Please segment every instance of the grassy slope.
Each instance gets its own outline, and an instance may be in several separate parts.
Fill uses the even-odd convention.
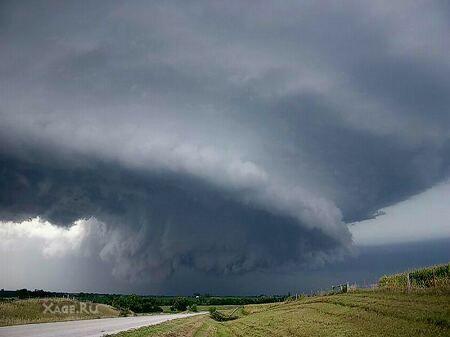
[[[98,314],[86,313],[72,314],[56,313],[52,314],[48,313],[43,313],[44,309],[42,302],[48,302],[50,299],[29,299],[27,300],[17,300],[10,302],[0,302],[0,326],[34,323],[50,322],[70,320],[89,319],[98,318],[115,317],[119,316],[119,312],[113,308],[109,306],[101,304],[98,305]],[[53,299],[51,300],[60,305],[78,305],[78,301],[63,299]]]
[[[308,298],[293,302],[268,305],[251,305],[237,311],[241,317],[237,320],[220,323],[212,320],[206,315],[172,321],[156,326],[147,327],[115,335],[119,337],[170,336],[188,336],[203,337],[216,336],[220,337],[235,336],[359,336],[450,336],[450,292],[433,293],[429,291],[409,293],[378,291],[359,291],[346,294]]]

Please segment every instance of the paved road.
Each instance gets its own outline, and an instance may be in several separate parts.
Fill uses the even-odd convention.
[[[165,314],[163,315],[143,316],[131,317],[113,318],[86,320],[47,323],[20,325],[16,326],[0,327],[0,337],[99,337],[108,334],[116,333],[122,331],[149,325],[155,325],[169,320],[191,316],[196,314]]]

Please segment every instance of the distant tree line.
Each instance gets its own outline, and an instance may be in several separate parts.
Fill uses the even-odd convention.
[[[2,289],[0,292],[0,298],[17,298],[21,299],[34,298],[69,297],[81,301],[87,301],[110,305],[122,311],[131,311],[137,313],[158,312],[163,311],[162,306],[169,306],[172,311],[184,311],[188,309],[194,311],[198,305],[208,306],[229,305],[237,305],[270,303],[284,301],[288,296],[268,296],[264,295],[254,296],[212,296],[208,294],[202,294],[197,293],[192,296],[143,296],[134,294],[130,295],[112,294],[82,293],[71,293],[53,292],[35,289],[37,290],[20,289],[15,291],[11,291]]]

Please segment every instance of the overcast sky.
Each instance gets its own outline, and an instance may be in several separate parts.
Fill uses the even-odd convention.
[[[450,186],[450,8],[447,1],[355,1],[93,1],[1,1],[0,11],[0,236],[0,288],[44,288],[53,290],[176,293],[202,292],[235,293],[302,291],[343,281],[372,282],[383,273],[450,260]]]

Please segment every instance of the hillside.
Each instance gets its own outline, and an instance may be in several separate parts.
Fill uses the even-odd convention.
[[[59,321],[115,317],[119,316],[119,311],[107,305],[101,304],[94,304],[75,300],[56,298],[58,299],[32,299],[4,301],[0,301],[0,326],[15,325],[21,324],[50,322]]]
[[[168,322],[157,326],[147,327],[114,335],[118,337],[171,336],[221,337],[236,336],[341,336],[450,336],[450,293],[446,291],[427,290],[411,292],[397,292],[381,290],[365,290],[336,295],[311,297],[284,303],[261,305],[249,305],[238,311],[240,317],[236,320],[224,322],[216,322],[206,315]]]

